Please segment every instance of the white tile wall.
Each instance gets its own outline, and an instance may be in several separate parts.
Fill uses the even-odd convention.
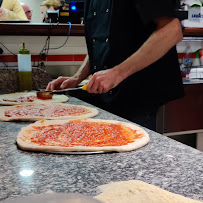
[[[45,36],[1,36],[1,40],[0,41],[11,51],[16,54],[18,53],[19,48],[23,41],[24,43],[25,41],[26,48],[30,50],[31,54],[39,54],[43,47],[44,47],[47,37]],[[49,54],[86,54],[87,52],[86,44],[85,39],[86,38],[82,37],[72,36],[74,37],[69,37],[67,44],[63,47],[59,49],[54,50],[50,50]],[[62,45],[65,41],[66,40],[66,36],[52,36],[50,42],[50,48],[54,47],[58,47]],[[4,50],[4,54],[9,54],[9,52],[0,45],[0,47]]]

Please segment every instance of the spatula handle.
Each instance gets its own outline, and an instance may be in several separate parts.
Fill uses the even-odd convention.
[[[83,87],[82,85],[82,90],[85,90],[86,92],[87,88],[87,84],[86,83]]]

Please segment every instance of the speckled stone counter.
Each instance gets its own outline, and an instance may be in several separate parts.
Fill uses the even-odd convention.
[[[194,199],[203,201],[203,154],[199,151],[149,130],[147,130],[151,139],[148,145],[135,151],[122,153],[110,153],[87,155],[66,155],[39,153],[22,151],[16,147],[15,143],[16,137],[21,128],[29,123],[23,122],[0,122],[0,200],[11,199],[18,197],[51,192],[78,193],[94,196],[99,193],[97,186],[114,181],[121,181],[135,179],[143,181],[160,187],[169,191],[189,197]],[[96,118],[111,119],[126,121],[126,120],[99,109],[100,113]],[[90,105],[75,98],[71,98],[69,103]]]

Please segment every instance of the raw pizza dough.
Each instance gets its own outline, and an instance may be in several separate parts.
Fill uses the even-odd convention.
[[[53,95],[52,99],[45,99],[47,100],[42,99],[38,99],[36,93],[37,92],[16,92],[18,93],[6,94],[0,95],[0,105],[12,105],[29,104],[34,104],[51,103],[61,103],[66,102],[70,99],[65,95]],[[24,102],[20,102],[4,101],[5,100],[11,100],[15,101],[17,99],[22,98],[20,97],[25,98],[23,97],[28,98],[26,97],[34,98],[34,101],[28,102],[29,101]]]
[[[140,181],[136,180],[131,180],[127,181],[115,182],[108,184],[99,186],[99,188],[102,193],[97,196],[95,196],[95,199],[102,201],[104,203],[202,203],[199,201],[195,200],[176,194],[167,191],[159,188],[159,187]]]
[[[17,137],[17,143],[20,148],[24,150],[39,151],[67,152],[70,151],[90,151],[88,152],[97,151],[115,151],[119,152],[130,151],[137,149],[146,145],[149,141],[149,136],[146,131],[139,127],[135,125],[128,123],[121,122],[112,120],[90,119],[75,119],[73,120],[46,120],[38,121],[34,123],[22,128]],[[116,127],[114,126],[123,125],[125,129],[125,127],[129,128],[128,132],[132,131],[133,132],[128,139],[131,139],[131,143],[119,146],[114,145],[114,146],[110,145],[104,146],[95,146],[99,142],[110,140],[112,139],[112,136],[108,134],[106,136],[108,137],[101,137],[99,141],[97,136],[95,132],[101,131],[99,132],[110,132],[111,135],[112,130],[111,126]],[[38,143],[40,140],[44,140],[46,135],[40,136],[38,132],[40,131],[35,131],[36,128],[42,127],[51,128],[52,125],[55,125],[71,124],[71,122],[75,122],[75,126],[73,127],[74,131],[69,130],[69,131],[65,129],[65,131],[61,133],[56,133],[60,135],[59,139],[60,139],[59,143],[54,141],[50,140],[50,136],[53,137],[53,135],[49,135],[47,139],[51,143],[47,145],[45,144],[42,145],[35,143],[36,138]],[[87,122],[93,126],[98,123],[102,125],[105,124],[106,129],[102,128],[96,129],[93,128],[93,133],[89,133],[87,137],[82,133],[88,128],[80,128],[77,122]],[[83,143],[85,139],[85,144],[74,144],[70,147],[69,145],[64,147],[64,143],[73,143],[70,141],[71,135],[67,132],[74,132],[73,134],[75,135],[74,139],[81,141]],[[45,132],[49,132],[42,128],[40,132]],[[34,132],[37,136],[33,136]],[[88,147],[88,140],[90,145]],[[117,142],[120,141],[116,139]],[[31,142],[31,140],[35,142]]]
[[[62,119],[68,119],[85,118],[89,118],[98,115],[98,111],[96,108],[92,108],[80,105],[65,104],[57,103],[53,103],[51,104],[29,104],[10,106],[4,106],[0,107],[0,121],[11,121],[15,120],[28,121],[33,121],[45,119],[51,120]]]

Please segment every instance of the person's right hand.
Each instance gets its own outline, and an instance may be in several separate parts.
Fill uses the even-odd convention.
[[[78,79],[73,77],[63,77],[61,76],[56,79],[48,83],[47,88],[46,86],[46,91],[51,90],[58,90],[68,88],[76,87],[79,83]]]
[[[4,8],[0,8],[0,20],[6,20],[8,17],[8,10]]]

